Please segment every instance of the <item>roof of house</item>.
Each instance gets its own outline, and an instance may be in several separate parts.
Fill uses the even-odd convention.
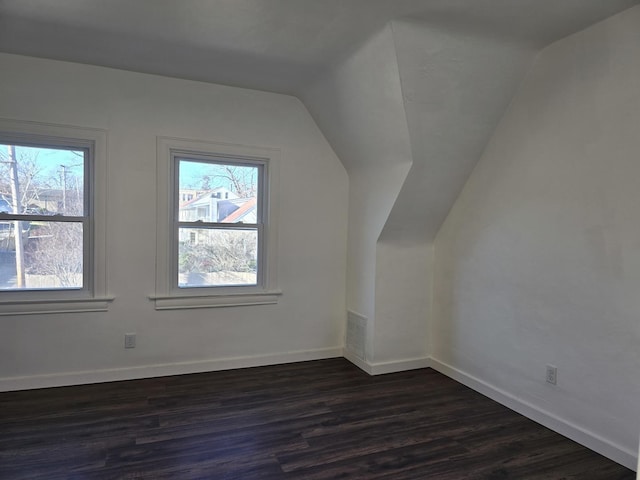
[[[223,223],[237,223],[241,219],[254,210],[257,204],[257,197],[252,197],[236,210],[221,221]]]

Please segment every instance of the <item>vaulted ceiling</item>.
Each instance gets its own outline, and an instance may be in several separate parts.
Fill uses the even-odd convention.
[[[540,46],[636,4],[638,0],[134,0],[0,0],[0,51],[118,68],[122,69],[291,94],[296,94],[318,75],[346,55],[392,19],[407,18],[441,29],[476,32]]]
[[[0,0],[0,51],[296,95],[302,99],[349,172],[366,164],[393,170],[380,175],[380,189],[390,190],[374,224],[383,225],[386,238],[431,242],[476,163],[536,52],[546,45],[634,5],[640,0],[123,0]],[[365,204],[370,200],[351,198]]]

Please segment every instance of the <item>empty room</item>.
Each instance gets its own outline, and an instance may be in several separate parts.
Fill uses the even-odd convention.
[[[625,480],[636,479],[640,417],[640,0],[0,0],[0,479],[148,479]]]

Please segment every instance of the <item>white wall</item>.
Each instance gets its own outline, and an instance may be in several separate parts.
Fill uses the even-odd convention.
[[[640,6],[551,45],[541,52],[436,239],[433,341],[433,358],[455,374],[544,414],[563,428],[583,433],[601,451],[633,467],[640,425],[640,188]],[[545,364],[558,366],[558,386],[545,384]]]
[[[399,368],[409,360],[423,359],[423,363],[409,362],[414,366],[424,366],[428,354],[428,333],[431,309],[432,257],[434,237],[496,126],[533,56],[532,48],[455,28],[447,32],[421,22],[392,21],[305,90],[301,97],[348,171],[350,181],[347,307],[368,317],[367,360],[375,365],[395,363]]]
[[[376,326],[373,349],[376,363],[388,364],[393,363],[399,366],[405,363],[405,368],[426,366],[425,360],[429,354],[429,338],[428,331],[432,298],[433,248],[431,244],[418,243],[412,244],[402,244],[380,240],[376,249],[375,298]]]
[[[349,173],[349,221],[347,301],[348,308],[368,318],[367,341],[367,359],[375,362],[376,308],[375,292],[376,278],[376,243],[411,165],[411,150],[391,27],[386,26],[324,76],[320,77],[302,93],[301,97]],[[395,345],[395,358],[404,358],[404,345]]]
[[[489,32],[473,31],[452,25],[447,28],[408,20],[392,21],[392,27],[412,151],[413,163],[385,225],[383,235],[386,241],[432,243],[438,231],[472,171],[522,80],[535,55],[535,50],[525,44],[494,37]]]
[[[0,389],[211,369],[290,360],[340,355],[343,338],[345,311],[348,180],[346,172],[302,104],[293,97],[81,65],[0,54],[0,117],[12,119],[102,128],[108,131],[108,192],[107,237],[108,291],[116,297],[108,313],[10,316],[0,317]],[[156,311],[148,298],[155,290],[156,140],[157,135],[281,148],[278,277],[283,294],[278,305],[189,310]],[[132,351],[123,349],[124,332],[137,332],[138,347]],[[81,371],[88,372],[74,377],[66,374]]]

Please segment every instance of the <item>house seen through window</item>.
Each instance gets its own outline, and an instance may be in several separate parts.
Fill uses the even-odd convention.
[[[179,288],[235,286],[257,286],[260,282],[261,243],[263,234],[262,213],[262,181],[264,165],[258,162],[253,163],[228,159],[215,160],[186,158],[175,157],[178,190],[174,196],[174,206],[178,213],[176,224],[177,244],[177,283]]]
[[[0,142],[0,290],[9,291],[89,289],[88,274],[90,211],[87,183],[89,168],[89,148]]]

